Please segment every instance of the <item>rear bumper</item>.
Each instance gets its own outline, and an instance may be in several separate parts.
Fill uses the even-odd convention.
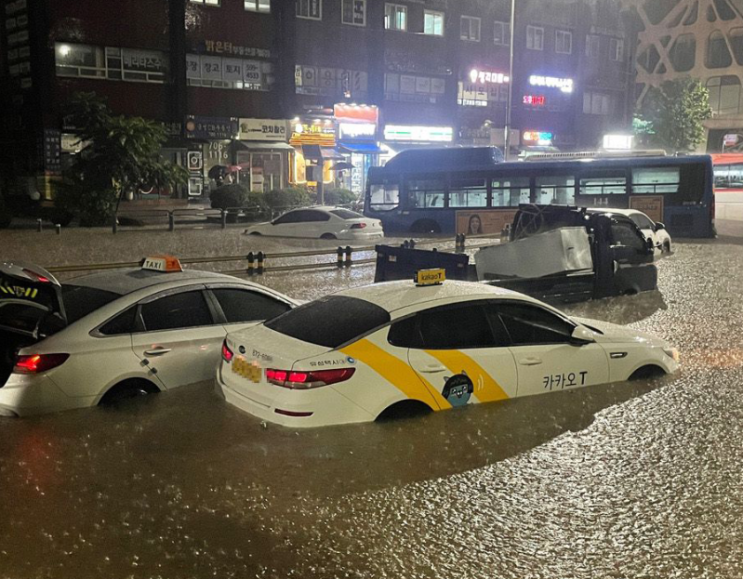
[[[373,421],[375,417],[365,411],[329,386],[305,391],[293,390],[276,387],[280,391],[268,406],[250,397],[250,391],[227,384],[221,379],[221,367],[216,374],[216,386],[228,403],[261,420],[292,428],[304,428]],[[304,416],[291,416],[281,412],[292,413],[308,413]]]
[[[68,397],[47,375],[33,375],[11,374],[7,382],[0,390],[0,415],[28,416],[90,406],[94,403],[94,398],[84,397]]]

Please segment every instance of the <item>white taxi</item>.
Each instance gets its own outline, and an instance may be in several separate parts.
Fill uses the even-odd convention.
[[[211,379],[220,358],[220,348],[227,333],[284,313],[298,304],[289,298],[260,285],[221,274],[192,270],[181,271],[180,264],[173,258],[146,259],[142,267],[88,275],[61,284],[47,271],[33,264],[0,263],[0,416],[27,415],[91,406],[141,394],[158,392],[187,384]]]
[[[259,326],[228,334],[223,346],[223,360],[217,371],[217,383],[227,401],[262,420],[292,427],[308,427],[368,421],[418,411],[438,411],[466,405],[577,388],[676,371],[679,365],[677,350],[659,338],[613,324],[572,318],[533,298],[501,288],[478,283],[451,281],[420,286],[412,281],[399,281],[354,288],[310,302]],[[436,283],[444,272],[423,273]]]
[[[247,228],[244,233],[251,235],[276,236],[310,238],[367,241],[383,237],[383,232],[382,222],[378,219],[372,219],[353,211],[341,207],[323,206],[313,206],[304,208],[294,209],[287,212],[270,222],[259,223]]]

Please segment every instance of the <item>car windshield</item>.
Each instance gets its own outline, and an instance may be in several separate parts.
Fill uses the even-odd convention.
[[[334,348],[349,342],[390,321],[390,315],[386,310],[367,301],[356,298],[341,296],[329,296],[306,304],[265,323],[266,327],[283,334],[312,344]]]
[[[63,285],[62,288],[63,301],[67,318],[68,324],[74,323],[85,316],[98,309],[117,299],[120,295],[116,293],[99,289],[82,286],[72,285]]]
[[[356,219],[363,218],[363,215],[349,210],[343,209],[334,209],[329,212],[343,219]]]

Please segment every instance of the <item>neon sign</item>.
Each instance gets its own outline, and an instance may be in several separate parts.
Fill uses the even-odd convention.
[[[551,145],[553,137],[553,133],[549,132],[535,131],[524,131],[522,135],[524,142],[535,142],[539,145],[545,145],[543,146]]]
[[[501,84],[508,83],[510,80],[509,76],[502,73],[480,71],[476,69],[472,69],[469,74],[470,81],[474,83],[479,81],[481,84],[490,83]]]
[[[538,86],[550,88],[559,88],[562,92],[569,93],[573,92],[573,79],[569,78],[560,78],[544,76],[532,75],[529,79],[530,84],[533,86]]]
[[[525,105],[537,107],[545,106],[546,100],[544,95],[523,95],[523,104]]]

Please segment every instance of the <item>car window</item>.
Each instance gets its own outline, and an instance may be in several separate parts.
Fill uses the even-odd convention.
[[[273,224],[278,225],[282,224],[295,223],[299,221],[301,216],[302,211],[291,211],[282,215],[275,220],[274,220]]]
[[[418,314],[421,334],[423,344],[426,349],[460,349],[494,347],[495,341],[483,307],[479,305],[469,305],[447,306],[434,308]]]
[[[487,306],[488,314],[494,319],[498,317],[505,327],[514,346],[565,343],[569,342],[574,328],[574,324],[540,307],[527,304],[502,303],[495,305]]]
[[[363,218],[364,216],[356,212],[344,209],[334,209],[329,212],[345,220],[350,219],[356,219]]]
[[[291,307],[286,303],[268,295],[255,291],[229,288],[211,290],[220,305],[228,323],[246,322],[271,319],[288,311]]]
[[[301,222],[322,222],[330,220],[330,215],[325,212],[313,210],[306,210],[301,212],[303,214],[299,220]]]
[[[211,325],[214,323],[209,309],[201,291],[189,291],[163,297],[142,306],[142,317],[146,331],[155,331],[194,327]]]
[[[630,219],[641,229],[654,229],[654,224],[649,218],[644,215],[638,214],[631,214]]]
[[[127,334],[134,332],[136,325],[136,313],[137,309],[135,305],[126,310],[107,322],[99,328],[99,332],[104,335],[109,336]]]
[[[120,294],[99,289],[84,286],[68,285],[64,284],[62,288],[63,303],[69,325],[120,297]]]
[[[625,221],[613,221],[611,227],[613,241],[615,245],[621,245],[640,250],[644,249],[645,244],[642,238],[638,233],[633,224]]]
[[[382,308],[365,300],[344,296],[327,296],[296,308],[279,317],[265,323],[265,326],[279,333],[310,343],[331,348],[336,348],[366,334],[376,328],[382,326],[390,321],[389,313]]]

